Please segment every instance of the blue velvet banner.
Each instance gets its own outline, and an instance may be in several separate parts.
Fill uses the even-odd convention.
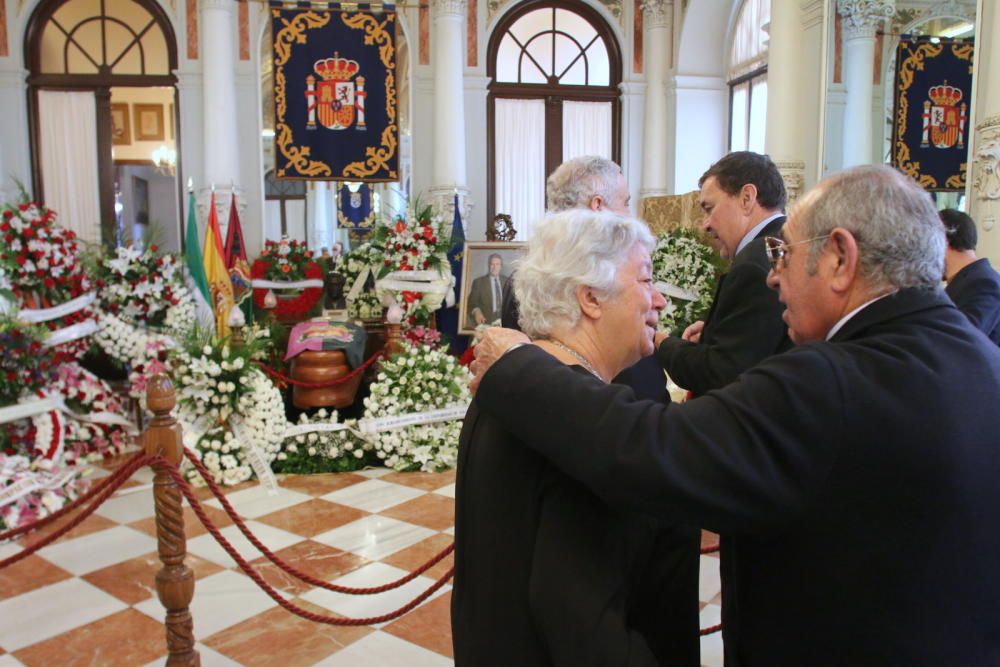
[[[271,5],[275,107],[275,140],[276,178],[330,181],[392,182],[398,180],[398,130],[395,73],[395,12],[386,10],[379,12],[329,9],[289,8],[280,3]]]
[[[974,46],[972,41],[921,37],[901,39],[897,50],[896,91],[893,119],[892,164],[915,180],[928,191],[961,192],[965,191],[968,156]]]
[[[347,229],[357,232],[368,232],[373,228],[375,221],[375,213],[373,207],[373,194],[370,186],[364,183],[354,193],[346,184],[341,186],[337,196],[337,205],[338,226],[343,229]]]

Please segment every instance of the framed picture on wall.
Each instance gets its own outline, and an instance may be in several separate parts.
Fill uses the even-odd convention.
[[[466,242],[464,252],[461,297],[459,312],[459,334],[473,334],[479,324],[493,324],[499,320],[503,291],[510,288],[507,281],[512,271],[514,261],[522,256],[526,247],[524,243],[504,242]]]
[[[161,141],[165,140],[164,110],[162,104],[134,103],[133,108],[135,131],[135,140],[140,141]]]
[[[129,104],[123,103],[111,103],[112,139],[113,145],[131,145],[130,117],[129,116]]]
[[[149,185],[147,180],[139,177],[133,177],[133,204],[135,212],[135,223],[142,224],[149,224]]]

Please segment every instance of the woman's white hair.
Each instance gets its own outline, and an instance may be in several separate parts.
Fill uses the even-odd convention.
[[[607,212],[596,212],[589,209],[571,209],[548,215],[534,227],[525,256],[520,260],[514,279],[514,289],[520,308],[519,325],[524,332],[533,338],[550,336],[555,328],[572,328],[579,320],[581,313],[576,294],[577,287],[582,285],[591,287],[611,298],[615,297],[617,272],[637,242],[651,252],[656,242],[647,226],[640,220]]]

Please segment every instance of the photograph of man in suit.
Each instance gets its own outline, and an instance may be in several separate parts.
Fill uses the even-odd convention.
[[[764,237],[778,235],[785,219],[786,192],[781,174],[768,156],[746,151],[729,154],[711,166],[700,179],[700,203],[706,215],[703,225],[705,232],[716,240],[721,256],[731,260],[730,268],[719,280],[713,302],[705,319],[689,326],[680,337],[669,336],[669,332],[658,332],[656,340],[658,361],[677,384],[697,396],[731,383],[743,372],[765,358],[790,347],[777,294],[766,286],[769,267],[764,251]]]
[[[502,273],[503,265],[503,258],[497,253],[491,253],[488,258],[488,266],[487,273],[474,279],[471,285],[468,301],[468,328],[474,328],[479,325],[497,322],[501,316],[501,308],[503,300],[503,287],[509,277]]]
[[[945,236],[931,197],[912,179],[885,165],[866,165],[831,175],[797,202],[780,236],[767,239],[768,283],[785,307],[782,317],[797,347],[764,360],[725,387],[677,406],[635,400],[629,389],[600,383],[565,366],[512,330],[491,328],[475,349],[479,406],[506,431],[616,507],[695,525],[732,537],[728,546],[737,576],[731,594],[723,593],[723,636],[726,666],[879,665],[935,666],[995,664],[1000,653],[1000,546],[993,509],[1000,504],[1000,463],[995,442],[1000,423],[1000,349],[973,327],[938,286],[944,269]]]

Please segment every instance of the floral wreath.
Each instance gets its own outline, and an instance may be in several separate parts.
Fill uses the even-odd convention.
[[[57,306],[85,295],[92,288],[79,258],[79,245],[74,233],[57,225],[55,212],[35,202],[6,207],[0,216],[0,265],[4,266],[15,298],[24,307],[33,309]],[[89,337],[85,336],[56,345],[57,362],[76,359],[86,351],[90,344]],[[53,331],[94,319],[89,308],[84,308],[44,323],[48,329]]]
[[[660,314],[659,323],[662,329],[675,332],[704,317],[710,308],[715,288],[721,269],[721,262],[714,250],[690,230],[680,228],[659,235],[652,255],[653,273],[654,280],[666,282],[692,293],[696,298],[692,300],[672,299]]]
[[[420,347],[406,344],[403,351],[384,363],[364,402],[366,419],[375,419],[469,405],[471,398],[468,386],[471,375],[454,357],[441,350],[424,345]],[[453,467],[456,463],[459,437],[462,426],[462,418],[436,423],[411,425],[396,429],[376,432],[371,438],[374,452],[388,467],[401,471],[421,470],[431,472]]]
[[[312,253],[307,250],[304,243],[283,238],[278,242],[267,240],[259,258],[251,266],[251,279],[256,280],[267,280],[292,282],[305,279],[323,279],[323,271],[312,259]],[[292,321],[302,320],[316,307],[323,295],[323,287],[306,287],[298,296],[291,298],[278,298],[274,313],[279,320]],[[266,288],[254,288],[253,297],[256,308],[263,311],[265,307]]]
[[[333,270],[344,278],[345,291],[349,292],[365,271],[371,267],[383,265],[384,253],[369,242],[365,242],[347,253]],[[346,293],[348,312],[349,317],[364,319],[381,318],[384,308],[373,287],[358,293],[353,299]]]

